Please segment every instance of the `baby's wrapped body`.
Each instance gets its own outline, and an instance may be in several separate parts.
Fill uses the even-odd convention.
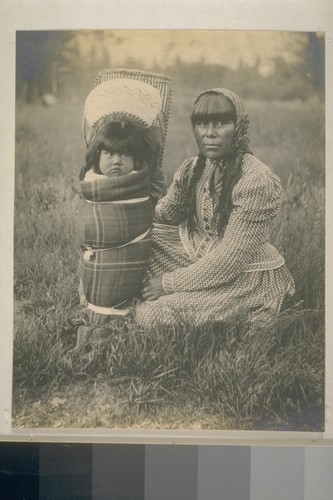
[[[127,313],[126,307],[131,299],[138,296],[147,267],[151,249],[151,229],[153,214],[153,210],[150,198],[150,185],[148,169],[136,170],[129,174],[112,177],[94,174],[90,169],[80,184],[83,200],[79,213],[79,231],[80,245],[82,250],[80,258],[81,290],[87,303],[87,310],[90,321],[94,323],[105,323],[105,318],[117,314],[123,315]]]

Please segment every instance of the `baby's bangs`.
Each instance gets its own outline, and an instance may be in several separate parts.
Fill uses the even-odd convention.
[[[134,153],[135,148],[133,142],[134,141],[127,137],[105,137],[101,146],[102,148],[107,151],[111,153]]]
[[[194,123],[199,116],[201,120],[205,116],[209,116],[230,115],[236,122],[236,115],[234,107],[230,100],[222,94],[212,93],[207,93],[202,95],[194,105],[191,116],[192,123]]]

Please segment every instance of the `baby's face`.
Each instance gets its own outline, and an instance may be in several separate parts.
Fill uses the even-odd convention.
[[[134,170],[134,158],[129,154],[111,153],[105,150],[102,150],[100,155],[99,166],[101,173],[110,177],[115,176],[124,175],[128,174]]]

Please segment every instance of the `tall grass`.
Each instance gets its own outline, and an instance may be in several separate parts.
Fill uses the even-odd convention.
[[[74,349],[75,333],[68,325],[68,320],[79,311],[77,266],[78,254],[75,232],[75,221],[79,200],[77,174],[84,159],[85,150],[81,133],[81,107],[73,103],[64,102],[50,108],[19,105],[17,111],[15,230],[15,270],[14,415],[18,414],[31,395],[36,398],[52,391],[52,387],[94,382],[98,384],[98,374],[135,415],[164,414],[169,407],[185,408],[189,406],[201,416],[205,413],[212,418],[202,425],[223,427],[230,417],[234,426],[252,425],[254,420],[265,415],[286,418],[290,411],[299,411],[313,405],[318,413],[322,412],[324,379],[324,176],[323,109],[319,102],[248,102],[251,119],[252,151],[279,175],[285,189],[281,210],[272,232],[273,241],[284,256],[296,282],[297,293],[275,321],[255,330],[246,328],[242,322],[231,326],[211,325],[198,329],[180,319],[179,327],[146,331],[138,330],[131,322],[116,331],[112,339],[96,349]],[[165,156],[165,170],[169,183],[175,170],[186,157],[197,154],[188,117],[193,96],[185,89],[178,89],[175,95]],[[172,421],[164,421],[165,426],[172,426]]]

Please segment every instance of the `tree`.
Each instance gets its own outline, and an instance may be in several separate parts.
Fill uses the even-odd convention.
[[[23,95],[28,102],[31,102],[45,93],[52,93],[57,94],[59,85],[59,69],[63,64],[64,47],[73,36],[72,32],[66,31],[20,31],[17,33],[16,46],[16,89],[17,95]]]

